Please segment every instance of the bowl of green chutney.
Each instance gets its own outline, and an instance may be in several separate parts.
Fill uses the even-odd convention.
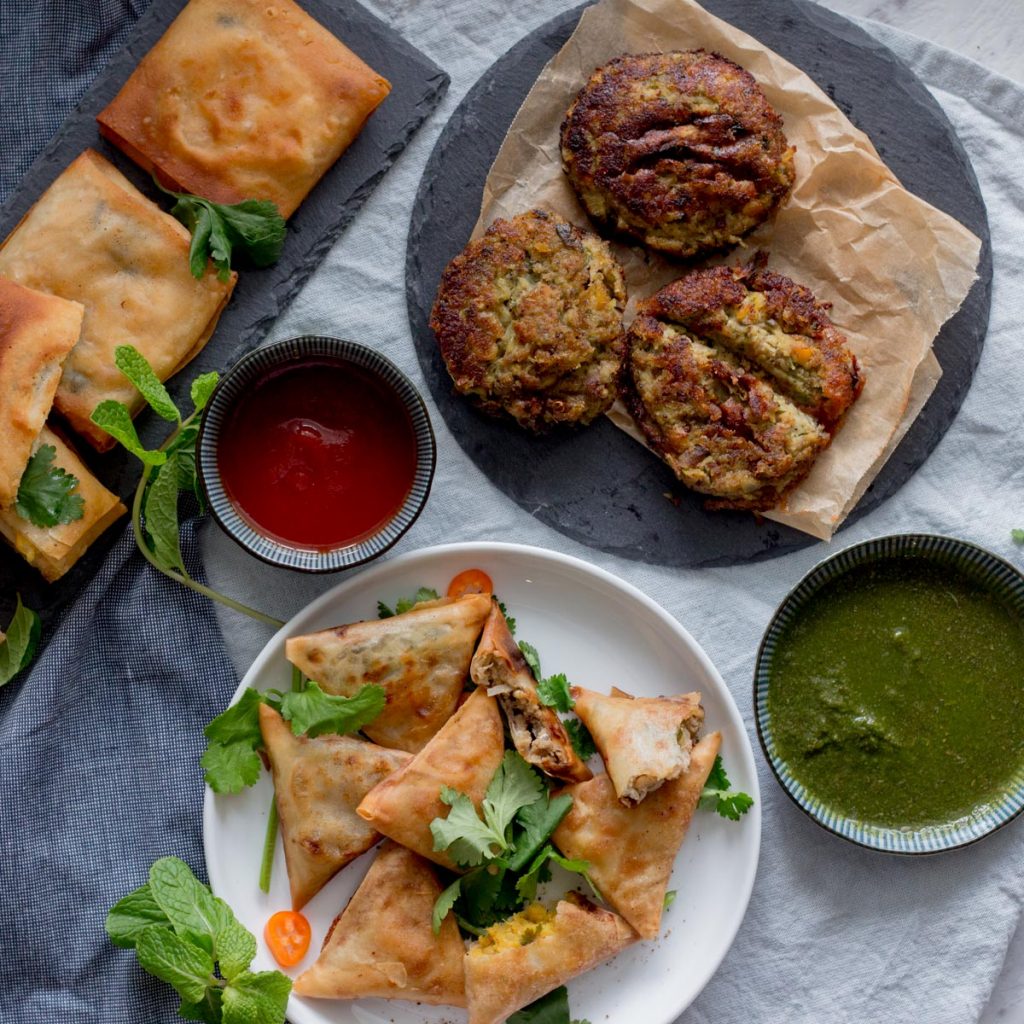
[[[755,671],[754,702],[757,733],[767,760],[785,793],[818,824],[846,840],[876,850],[902,854],[938,853],[971,844],[1007,824],[1024,809],[1024,575],[1006,561],[969,542],[937,535],[903,534],[866,541],[839,552],[813,568],[779,606],[761,642]]]

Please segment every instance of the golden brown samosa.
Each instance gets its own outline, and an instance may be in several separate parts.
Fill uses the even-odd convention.
[[[439,799],[442,787],[448,786],[468,796],[478,808],[504,756],[504,737],[500,712],[495,701],[482,690],[476,690],[423,750],[408,763],[369,792],[357,809],[357,813],[379,831],[407,847],[449,869],[457,867],[444,851],[435,851],[430,824],[437,817],[447,818],[450,808]]]
[[[295,981],[293,992],[299,996],[338,999],[376,998],[409,1000],[422,1003],[466,1006],[463,966],[464,947],[453,917],[449,914],[435,937],[432,928],[433,905],[443,890],[431,866],[414,853],[390,841],[382,847],[359,888],[330,928],[317,961]]]
[[[698,691],[675,697],[635,698],[616,688],[607,696],[579,687],[572,687],[576,713],[588,728],[602,757],[619,799],[627,806],[634,806],[667,781],[678,777],[688,768],[693,744],[703,722],[704,714]]]
[[[580,974],[613,957],[640,937],[618,914],[597,906],[572,892],[551,911],[537,904],[492,927],[470,948],[465,957],[465,982],[470,1024],[500,1024],[516,1011]]]
[[[381,835],[356,814],[355,809],[367,792],[411,759],[408,753],[378,746],[352,736],[328,734],[317,737],[296,736],[277,711],[263,704],[259,709],[261,731],[273,774],[276,799],[294,909],[301,909],[341,868],[371,847]]]
[[[350,697],[367,683],[383,686],[388,701],[384,710],[364,731],[373,742],[415,753],[420,751],[455,711],[466,680],[474,650],[490,608],[490,595],[473,594],[458,598],[446,598],[417,605],[408,612],[385,619],[359,622],[289,639],[286,644],[286,658],[326,692]]]
[[[701,739],[694,747],[687,772],[650,794],[640,805],[628,809],[618,799],[607,774],[562,790],[573,797],[573,806],[552,835],[553,842],[566,857],[588,860],[590,877],[601,894],[646,940],[658,937],[664,898],[677,854],[687,832],[703,788],[717,756],[722,736],[716,731]]]
[[[549,775],[567,782],[582,782],[592,777],[591,771],[575,752],[565,728],[554,709],[541,703],[537,690],[537,681],[509,629],[504,614],[494,600],[480,643],[471,665],[471,675],[474,682],[498,698],[505,713],[516,749],[525,760]]]

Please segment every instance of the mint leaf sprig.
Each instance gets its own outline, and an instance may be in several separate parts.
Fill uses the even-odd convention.
[[[754,802],[752,797],[745,793],[732,790],[730,782],[725,770],[720,754],[716,759],[700,796],[698,806],[703,809],[716,811],[720,816],[737,822],[750,808]]]
[[[249,970],[257,950],[255,937],[239,923],[227,903],[210,892],[179,857],[162,857],[151,866],[148,882],[120,900],[109,912],[104,926],[114,945],[135,950],[141,968],[172,986],[181,998],[180,1017],[217,1024],[283,1024],[292,981],[279,971],[253,972]]]
[[[146,359],[134,346],[126,345],[115,349],[115,364],[160,417],[176,424],[176,428],[159,449],[147,450],[138,437],[130,411],[123,403],[112,400],[102,401],[91,414],[91,421],[111,436],[144,464],[132,507],[132,526],[138,549],[153,567],[176,582],[254,619],[279,628],[284,622],[247,606],[193,579],[186,570],[180,545],[179,500],[181,492],[192,493],[203,508],[203,498],[196,471],[196,446],[201,414],[220,377],[214,372],[199,375],[191,384],[192,413],[185,419]]]
[[[18,515],[41,528],[51,528],[60,524],[68,524],[82,518],[84,514],[84,500],[76,491],[79,485],[77,477],[55,464],[56,446],[46,444],[39,447],[30,457],[20,480],[14,506]]]
[[[41,634],[41,622],[38,614],[24,605],[19,594],[17,597],[15,610],[5,635],[0,632],[0,686],[9,682],[31,662],[37,648]]]

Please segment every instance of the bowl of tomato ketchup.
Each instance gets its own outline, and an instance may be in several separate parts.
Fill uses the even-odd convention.
[[[246,355],[222,378],[204,410],[197,449],[198,473],[213,516],[226,533],[253,555],[273,564],[307,572],[334,572],[368,561],[389,549],[411,526],[427,501],[436,462],[436,443],[425,404],[410,380],[389,360],[366,346],[335,338],[307,335],[266,346]]]

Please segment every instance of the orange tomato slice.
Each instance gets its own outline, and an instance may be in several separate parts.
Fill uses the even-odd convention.
[[[303,959],[309,949],[311,934],[309,922],[300,912],[291,910],[276,912],[269,919],[265,927],[264,936],[267,945],[277,962],[283,967],[293,967]]]
[[[480,569],[468,569],[457,574],[451,581],[447,590],[447,597],[457,598],[470,594],[493,592],[493,582],[489,576]]]

